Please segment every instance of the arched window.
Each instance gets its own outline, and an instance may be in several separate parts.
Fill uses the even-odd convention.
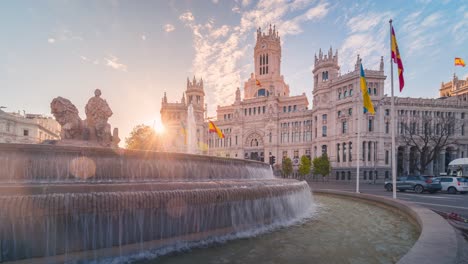
[[[268,64],[268,54],[266,54],[266,64]]]
[[[353,89],[350,89],[349,92],[349,96],[352,96],[353,92]]]
[[[378,89],[374,88],[374,95],[377,95],[377,90]]]
[[[266,90],[264,89],[259,89],[257,93],[258,97],[262,96],[266,96]]]
[[[345,89],[344,94],[344,98],[348,97],[347,96],[347,91]]]

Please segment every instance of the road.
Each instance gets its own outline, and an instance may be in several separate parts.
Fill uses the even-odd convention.
[[[468,218],[468,194],[448,194],[444,192],[439,192],[432,194],[427,193],[419,194],[409,191],[404,192],[397,192],[397,199],[410,202],[429,208],[429,209],[441,211],[449,213],[453,212]],[[355,183],[338,183],[316,182],[308,182],[312,190],[319,189],[328,189],[355,192],[356,188]],[[367,184],[365,183],[360,185],[360,192],[363,193],[388,197],[392,197],[392,192],[385,191],[383,184]]]

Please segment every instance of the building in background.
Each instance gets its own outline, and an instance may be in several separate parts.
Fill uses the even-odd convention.
[[[359,125],[361,130],[360,154],[357,153],[358,112],[363,110],[360,92],[360,68],[361,60],[358,54],[353,72],[341,74],[337,51],[333,52],[332,47],[325,54],[321,49],[314,59],[314,67],[312,71],[313,85],[312,93],[313,97],[312,109],[308,108],[309,104],[306,94],[298,95],[290,95],[289,87],[281,74],[281,42],[277,31],[270,27],[267,33],[257,29],[257,39],[254,51],[254,59],[255,71],[244,84],[243,99],[239,87],[235,92],[235,100],[231,105],[218,106],[215,123],[223,132],[226,138],[220,138],[215,134],[209,134],[206,121],[202,119],[207,107],[197,101],[191,101],[197,111],[197,138],[208,146],[208,150],[201,152],[209,155],[236,158],[241,158],[269,162],[271,157],[275,157],[278,166],[284,157],[291,158],[296,169],[302,155],[314,158],[325,153],[329,156],[333,170],[330,179],[338,181],[355,181],[358,158],[361,167],[360,178],[365,182],[382,181],[391,177],[391,126],[390,97],[384,94],[385,75],[383,57],[376,67],[364,63],[365,73],[368,90],[376,111],[375,116],[364,112]],[[397,126],[397,166],[399,175],[418,174],[417,168],[422,160],[415,146],[409,146],[404,139],[410,133],[419,135],[430,127],[436,131],[438,121],[453,117],[457,123],[457,129],[453,129],[450,143],[442,147],[436,157],[427,167],[427,173],[435,175],[445,171],[448,164],[453,159],[466,156],[468,152],[468,137],[465,133],[465,115],[468,110],[467,93],[450,93],[455,96],[436,99],[410,98],[395,98],[395,103]],[[167,103],[167,99],[164,95],[161,111],[162,119],[170,135],[172,143],[168,150],[184,152],[183,124],[187,118],[187,104],[184,95],[181,103]],[[454,91],[463,91],[467,85],[468,81],[458,81],[455,77],[452,85],[442,84],[441,95],[446,93],[446,86],[455,87]],[[187,83],[186,95],[196,93],[204,96],[203,87],[194,86],[195,81]],[[427,125],[424,120],[432,120]]]
[[[440,97],[446,97],[457,96],[460,100],[467,101],[468,93],[468,76],[466,80],[459,80],[456,74],[454,74],[451,82],[444,83],[442,82],[440,90],[439,88]]]
[[[26,114],[22,115],[18,113],[8,113],[0,110],[0,143],[16,143],[37,144],[42,142],[45,140],[56,140],[60,139],[60,125],[51,117],[47,117],[36,114]]]

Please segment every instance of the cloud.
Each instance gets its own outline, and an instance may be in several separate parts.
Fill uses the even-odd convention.
[[[119,59],[116,57],[112,55],[110,55],[109,58],[104,58],[105,62],[106,60],[106,65],[114,69],[126,72],[127,70],[127,66],[124,64],[118,62]]]
[[[174,25],[170,24],[167,24],[163,26],[164,31],[167,32],[171,32],[175,30],[175,29]]]
[[[326,1],[306,0],[300,0],[292,2],[285,2],[281,0],[261,0],[249,9],[241,12],[241,7],[249,6],[252,2],[238,0],[232,11],[241,13],[238,25],[216,25],[214,20],[210,19],[206,22],[197,21],[191,12],[184,13],[178,17],[184,24],[192,30],[193,42],[195,53],[191,70],[198,78],[203,76],[205,93],[212,95],[206,98],[208,105],[212,106],[229,104],[233,102],[236,88],[241,86],[244,79],[253,70],[251,64],[241,64],[250,54],[253,48],[251,43],[255,31],[259,26],[265,29],[270,22],[274,21],[282,39],[287,36],[300,33],[304,24],[309,21],[314,21],[324,18],[329,12],[329,5]],[[209,110],[214,111],[214,107]]]
[[[377,68],[380,61],[380,56],[385,55],[385,51],[388,44],[388,20],[394,15],[390,12],[384,12],[380,13],[376,12],[366,12],[351,17],[346,24],[349,30],[348,36],[344,40],[339,50],[340,55],[339,56],[342,71],[347,71],[354,70],[354,66],[356,61],[358,53],[363,60],[363,67],[371,69]]]
[[[48,43],[53,44],[56,42],[56,39],[52,38],[48,38]]]
[[[442,34],[437,33],[440,29],[445,30],[443,26],[445,22],[444,17],[441,12],[435,12],[431,14],[425,14],[421,11],[416,11],[407,16],[403,21],[402,32],[405,37],[404,39],[407,44],[407,52],[409,56],[416,55],[425,52],[424,50],[429,47],[434,47],[433,52],[437,52],[439,49],[435,47],[438,40],[437,38]]]
[[[91,63],[95,65],[98,65],[99,64],[99,60],[95,59],[96,60],[93,60],[90,58],[83,55],[81,55],[79,56],[82,61],[86,63]]]
[[[188,11],[189,12],[186,12],[179,16],[179,19],[184,22],[190,22],[194,21],[194,17],[192,13]]]
[[[454,39],[457,44],[460,44],[465,41],[468,37],[468,30],[467,32],[468,24],[468,12],[465,11],[462,19],[459,19],[459,22],[454,25],[451,31],[453,35]]]

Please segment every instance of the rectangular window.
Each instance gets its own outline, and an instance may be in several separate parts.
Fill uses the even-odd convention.
[[[389,152],[387,149],[385,152],[385,164],[388,165],[389,163]]]
[[[322,129],[322,137],[327,137],[327,126],[323,126]]]
[[[327,114],[323,114],[322,116],[322,120],[325,121],[327,120]]]
[[[368,156],[368,161],[371,161],[371,146],[372,142],[368,142],[368,154],[367,152]]]
[[[349,160],[351,163],[352,159],[352,142],[349,142]]]
[[[283,107],[283,112],[286,112],[286,106]]]
[[[386,122],[385,125],[385,133],[388,134],[389,132],[389,122]]]
[[[291,106],[288,106],[288,112],[291,112]]]
[[[337,154],[336,152],[337,160],[338,164],[340,161],[340,145],[338,142],[337,147]]]
[[[343,143],[343,162],[346,162],[346,143]]]
[[[23,135],[25,136],[29,136],[29,130],[25,130],[27,129],[23,130]]]
[[[390,114],[390,110],[389,109],[385,109],[385,116],[389,116]]]
[[[299,158],[299,151],[298,150],[294,150],[294,158]]]
[[[293,111],[296,112],[297,108],[297,106],[295,104],[293,107]]]
[[[373,131],[373,121],[374,120],[370,119],[368,121],[368,131],[371,132]]]
[[[347,123],[345,120],[343,123],[342,121],[342,133],[345,134],[347,133],[347,128],[348,130]]]

